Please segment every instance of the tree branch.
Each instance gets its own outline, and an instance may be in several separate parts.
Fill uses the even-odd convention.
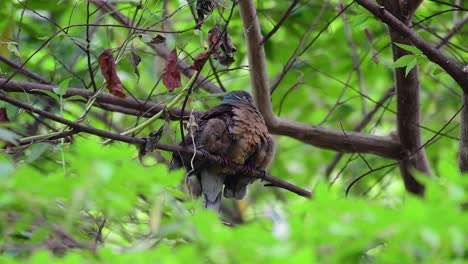
[[[414,46],[421,50],[428,58],[430,60],[438,65],[448,73],[460,86],[462,90],[466,93],[468,92],[468,73],[463,71],[461,67],[459,67],[450,59],[445,56],[439,51],[428,43],[400,20],[394,16],[382,6],[376,4],[370,0],[356,0],[357,3],[373,14],[386,24],[393,30],[399,33],[403,38],[408,38]]]
[[[105,92],[99,94],[96,100],[98,103],[96,106],[104,109],[138,116],[153,115],[164,109],[164,104],[157,104],[150,102],[129,97],[122,98]],[[40,95],[47,95],[40,91],[42,90],[52,92],[55,87],[57,86],[32,83],[20,81],[15,81],[11,80],[6,83],[6,79],[0,78],[0,89],[7,92],[19,92]],[[63,97],[66,98],[77,95],[88,99],[95,95],[94,92],[86,89],[74,88],[68,88]],[[180,108],[174,108],[169,110],[169,117],[173,119],[179,119],[181,112]],[[188,118],[190,112],[186,110],[182,116]],[[196,110],[195,113],[199,113]]]
[[[281,119],[275,116],[272,110],[271,103],[271,99],[268,87],[268,77],[266,71],[265,53],[262,45],[260,45],[262,37],[253,0],[244,0],[239,2],[240,11],[246,40],[248,49],[251,83],[255,99],[258,107],[264,118],[269,129],[270,133],[289,136],[311,145],[343,152],[352,152],[371,153],[394,159],[400,159],[402,152],[400,144],[389,137],[383,137],[353,132],[347,132],[308,125],[297,122]]]
[[[68,126],[72,128],[74,132],[83,132],[118,141],[120,141],[140,146],[146,143],[145,139],[118,134],[95,128],[86,126],[82,124],[54,115],[49,112],[43,110],[21,102],[0,92],[0,100],[4,101],[23,109]],[[274,186],[285,189],[305,197],[311,197],[311,192],[295,185],[270,175],[263,171],[251,170],[251,176],[260,179],[270,182]],[[159,143],[153,145],[158,149],[174,152],[185,153],[192,155],[195,154],[219,164],[225,164],[225,159],[221,157],[216,156],[204,151],[197,151],[188,147],[183,147]],[[244,169],[243,167],[235,164],[228,164],[238,170]]]

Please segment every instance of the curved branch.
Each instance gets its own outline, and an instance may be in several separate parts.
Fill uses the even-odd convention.
[[[153,115],[164,109],[164,104],[157,104],[150,102],[129,97],[122,98],[108,93],[100,93],[96,99],[97,103],[96,106],[106,110],[108,110],[139,116],[147,116],[148,114]],[[0,90],[8,92],[16,92],[40,95],[46,95],[43,91],[53,92],[53,90],[57,86],[10,80],[6,83],[7,79],[0,78]],[[65,98],[78,95],[88,99],[96,94],[93,91],[85,89],[75,88],[68,88],[66,92],[63,96]],[[170,118],[177,119],[181,116],[187,117],[191,114],[188,110],[181,115],[181,108],[174,108],[169,110]]]
[[[270,133],[280,135],[285,135],[315,146],[345,152],[357,152],[370,153],[390,158],[397,159],[401,159],[401,151],[399,143],[388,137],[384,137],[353,132],[346,132],[346,135],[340,130],[329,129],[317,126],[312,126],[288,120],[278,119],[275,127],[269,126]],[[97,103],[96,106],[103,109],[131,115],[148,117],[154,115],[164,108],[164,104],[157,104],[129,97],[121,98],[108,93],[101,93],[96,99]],[[5,79],[0,78],[0,90],[8,92],[15,92],[42,95],[47,95],[40,90],[53,92],[53,90],[56,86],[47,85],[18,81],[10,81],[5,84]],[[69,88],[63,96],[66,98],[76,95],[82,96],[87,99],[94,95],[94,92],[85,89],[75,88]],[[169,117],[174,120],[179,118],[181,113],[181,108],[168,109]],[[188,118],[191,113],[197,115],[201,113],[200,111],[186,111],[182,114],[184,118]]]
[[[400,159],[403,152],[399,143],[388,137],[383,137],[359,133],[329,129],[317,126],[308,125],[276,117],[272,111],[271,100],[268,83],[268,77],[266,71],[266,60],[263,46],[261,45],[262,37],[253,0],[244,0],[239,2],[240,11],[246,40],[248,49],[251,83],[255,99],[258,107],[264,118],[269,129],[270,133],[288,136],[318,147],[344,152],[353,152],[370,153],[394,159]]]
[[[438,65],[448,73],[460,86],[465,93],[468,93],[468,73],[464,72],[462,68],[457,66],[452,60],[445,56],[438,50],[418,35],[401,21],[383,7],[376,4],[370,0],[356,0],[357,3],[373,14],[386,24],[393,30],[399,33],[403,37],[408,38],[414,46],[421,50],[428,58],[430,60]]]
[[[0,93],[0,100],[4,101],[30,112],[35,113],[41,116],[66,125],[72,128],[74,132],[84,132],[96,135],[102,137],[124,142],[141,146],[146,143],[145,139],[133,137],[125,135],[117,134],[107,131],[91,127],[57,116],[43,110],[21,102],[2,93]],[[312,193],[304,189],[285,181],[270,175],[263,171],[255,170],[251,170],[251,175],[252,177],[268,181],[273,185],[290,191],[305,197],[311,197]],[[159,143],[153,145],[158,149],[174,152],[187,153],[193,155],[194,153],[211,161],[220,164],[225,164],[224,158],[213,155],[207,152],[197,151],[188,147],[183,147]],[[238,170],[244,169],[242,165],[230,164],[229,165]]]

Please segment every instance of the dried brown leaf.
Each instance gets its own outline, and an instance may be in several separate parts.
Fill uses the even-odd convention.
[[[194,57],[194,61],[192,65],[188,68],[194,70],[199,71],[201,70],[204,64],[208,59],[209,58],[209,54],[208,51],[203,51],[205,52],[200,53]]]
[[[151,39],[152,40],[148,43],[153,44],[160,44],[165,42],[166,40],[167,39],[163,36],[159,34],[157,35]]]
[[[0,107],[0,122],[8,122],[10,121],[7,115],[7,112],[5,107]]]
[[[140,78],[140,74],[139,71],[138,66],[141,61],[141,59],[139,55],[134,51],[133,47],[131,48],[130,59],[131,65],[133,66],[135,74]]]
[[[236,49],[232,42],[230,35],[226,32],[222,32],[219,24],[216,24],[209,32],[208,39],[208,43],[210,50],[214,53],[214,58],[218,60],[222,65],[229,66],[235,61],[232,55],[232,53],[236,52]]]
[[[98,61],[101,71],[103,75],[106,80],[107,87],[110,93],[117,96],[121,97],[125,97],[123,86],[116,72],[116,66],[114,58],[111,49],[106,49],[98,56]]]
[[[175,88],[183,86],[181,84],[181,82],[180,71],[179,71],[177,63],[178,60],[176,48],[170,52],[170,53],[167,58],[167,63],[165,68],[163,69],[162,80],[164,84],[168,89],[171,93]]]

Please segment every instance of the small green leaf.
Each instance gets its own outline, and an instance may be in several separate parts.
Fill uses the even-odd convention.
[[[36,143],[31,146],[30,151],[26,160],[25,161],[26,163],[30,163],[34,161],[42,155],[42,154],[48,150],[50,145],[47,143]]]
[[[417,60],[416,59],[411,61],[410,61],[406,67],[405,72],[405,78],[409,73],[417,64]]]
[[[423,54],[422,51],[421,51],[417,48],[413,46],[400,43],[394,43],[394,44],[403,49],[412,53],[416,55],[420,55]]]
[[[16,141],[19,137],[17,134],[9,130],[4,128],[0,128],[0,140],[1,140],[15,144],[17,144],[17,141]]]
[[[54,88],[53,91],[58,95],[64,95],[66,92],[69,86],[68,87],[70,80],[71,82],[71,78],[68,78],[64,80],[57,86],[59,87]]]
[[[71,96],[65,99],[65,101],[72,101],[74,100],[87,102],[87,99],[85,97],[78,95],[75,95]]]
[[[411,64],[413,62],[411,61],[416,61],[416,56],[414,55],[404,55],[396,60],[392,65],[395,68],[405,67]]]
[[[17,47],[17,43],[13,42],[8,42],[7,47],[8,50],[12,53],[19,57],[20,57],[19,51],[18,51]]]

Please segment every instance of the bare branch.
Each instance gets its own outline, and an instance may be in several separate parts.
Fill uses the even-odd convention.
[[[299,2],[299,0],[294,0],[290,5],[283,15],[280,20],[268,34],[264,37],[263,38],[260,44],[261,45],[262,45],[271,38],[282,25],[292,12],[294,8]]]
[[[149,114],[153,115],[164,109],[164,104],[157,104],[146,101],[136,99],[129,97],[124,98],[118,97],[108,93],[100,93],[97,98],[97,102],[96,106],[105,109],[132,115],[141,116]],[[0,89],[7,92],[17,92],[40,95],[46,95],[41,90],[53,92],[53,90],[57,86],[9,80],[7,83],[7,79],[0,78]],[[76,95],[81,96],[87,99],[95,95],[94,92],[86,89],[74,88],[69,88],[62,97],[67,98]],[[179,108],[174,108],[168,111],[171,118],[181,117],[181,113]],[[186,110],[182,116],[187,117],[191,114]],[[103,106],[99,103],[105,104]]]

